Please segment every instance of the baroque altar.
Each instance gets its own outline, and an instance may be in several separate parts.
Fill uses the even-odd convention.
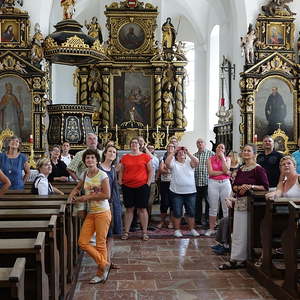
[[[182,42],[176,42],[176,31],[169,17],[163,25],[161,33],[162,37],[162,43],[155,40],[155,32],[157,28],[156,19],[159,11],[152,4],[135,1],[122,1],[106,6],[105,14],[107,19],[106,23],[109,39],[102,45],[107,59],[100,60],[95,64],[80,66],[75,74],[78,91],[77,98],[77,104],[92,105],[96,108],[93,117],[93,124],[96,132],[104,144],[109,138],[118,141],[119,148],[128,149],[130,140],[133,136],[142,135],[146,141],[155,144],[156,148],[161,149],[165,147],[170,136],[175,135],[180,139],[187,124],[184,114],[185,100],[185,92],[184,87],[186,74],[185,67],[187,63]],[[94,17],[91,24],[98,19]]]

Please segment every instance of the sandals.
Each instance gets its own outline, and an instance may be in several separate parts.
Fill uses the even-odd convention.
[[[129,236],[129,233],[128,232],[124,232],[121,237],[121,240],[128,240]]]
[[[142,238],[143,241],[148,241],[149,239],[149,235],[148,237],[147,233],[143,233]]]
[[[104,281],[104,277],[103,276],[99,276],[97,275],[93,277],[89,282],[91,284],[96,284],[100,283]]]
[[[228,270],[244,268],[246,267],[245,262],[229,261],[219,266],[219,270]]]

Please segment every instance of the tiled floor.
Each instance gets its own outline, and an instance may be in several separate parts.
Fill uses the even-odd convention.
[[[115,299],[130,300],[199,300],[226,299],[231,300],[244,299],[273,299],[270,294],[243,270],[225,271],[219,271],[217,266],[227,258],[214,255],[209,247],[214,243],[212,238],[179,239],[171,238],[169,239],[152,239],[146,242],[139,240],[130,239],[126,241],[115,240],[114,245],[113,262],[120,266],[120,270],[112,270],[108,281],[104,284],[91,285],[87,282],[96,272],[96,265],[88,256],[84,257],[75,293],[73,300],[111,300]]]

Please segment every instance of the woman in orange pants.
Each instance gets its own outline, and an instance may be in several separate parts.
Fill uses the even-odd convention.
[[[106,280],[110,269],[110,266],[107,260],[107,254],[106,239],[111,220],[111,214],[108,200],[110,197],[110,193],[109,180],[105,172],[101,171],[97,166],[100,161],[100,156],[96,150],[89,149],[84,152],[82,159],[88,169],[84,174],[78,184],[71,193],[70,196],[73,202],[76,202],[80,205],[87,203],[87,215],[82,226],[78,243],[79,243],[80,248],[93,258],[98,266],[97,274],[90,280],[90,283],[98,283]],[[96,246],[91,245],[90,242],[91,238],[96,231]],[[83,196],[76,197],[80,192],[83,187],[84,192]],[[82,206],[77,209],[82,211]]]

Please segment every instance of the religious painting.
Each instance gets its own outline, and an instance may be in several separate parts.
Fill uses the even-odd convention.
[[[145,35],[144,31],[141,26],[135,23],[127,23],[120,28],[118,36],[120,44],[125,48],[130,50],[134,50],[138,48],[143,44],[145,39]]]
[[[144,124],[144,125],[149,124],[150,126],[151,118],[151,76],[146,76],[141,72],[122,72],[121,76],[114,76],[114,108],[115,124],[120,124],[132,120],[140,122]]]
[[[19,36],[19,23],[15,22],[17,21],[9,20],[3,20],[1,23],[1,43],[18,43],[20,39]]]
[[[19,77],[15,76],[5,76],[0,78],[0,131],[8,128],[14,132],[14,134],[21,138],[24,141],[28,141],[30,134],[32,134],[32,101],[31,92],[27,84],[24,80]]]
[[[281,23],[269,23],[271,24],[267,24],[267,44],[272,45],[284,45],[285,37],[285,25],[284,25]]]
[[[255,99],[255,134],[257,135],[258,141],[261,141],[265,135],[272,135],[275,131],[279,129],[283,130],[288,137],[290,141],[293,141],[296,133],[294,131],[296,129],[294,117],[295,109],[295,101],[292,89],[284,79],[279,77],[272,76],[269,77],[260,84],[257,91]]]

